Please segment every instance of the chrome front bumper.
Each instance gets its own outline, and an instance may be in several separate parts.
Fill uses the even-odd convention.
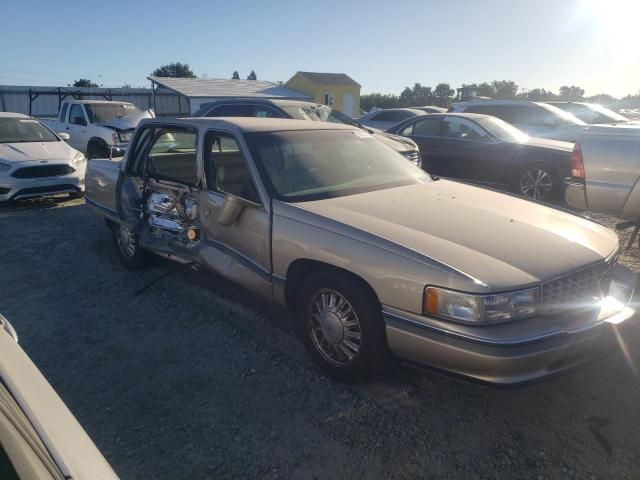
[[[616,284],[625,287],[616,289],[615,295],[626,298],[611,298],[602,302],[599,308],[584,312],[532,318],[506,324],[477,327],[466,326],[458,328],[446,322],[383,306],[383,316],[385,321],[387,338],[391,351],[399,357],[420,364],[433,367],[484,382],[507,385],[531,381],[572,368],[613,350],[616,344],[616,336],[620,336],[636,311],[629,304],[635,285],[635,275],[624,267],[618,266],[615,271]]]

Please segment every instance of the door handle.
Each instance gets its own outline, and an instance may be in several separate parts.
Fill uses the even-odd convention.
[[[71,129],[67,126],[66,129],[67,130]]]

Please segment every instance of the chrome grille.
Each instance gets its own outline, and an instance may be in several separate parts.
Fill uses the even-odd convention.
[[[410,161],[416,165],[420,166],[421,162],[420,161],[420,156],[419,151],[414,150],[412,151],[403,152],[403,155]]]
[[[584,308],[594,304],[594,297],[599,297],[608,290],[609,274],[616,262],[615,258],[609,262],[602,263],[544,283],[541,287],[541,305],[542,313],[548,313],[562,310]]]

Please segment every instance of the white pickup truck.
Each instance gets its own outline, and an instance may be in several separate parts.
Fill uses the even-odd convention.
[[[86,154],[88,158],[104,157],[111,157],[113,150],[121,156],[131,139],[133,130],[142,119],[155,117],[152,110],[142,111],[135,105],[129,102],[93,100],[71,100],[63,103],[57,119],[42,121],[54,131],[68,133],[70,137],[68,144]]]

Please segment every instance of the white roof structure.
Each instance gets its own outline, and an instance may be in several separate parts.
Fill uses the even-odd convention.
[[[161,88],[165,88],[173,91],[188,98],[215,98],[248,97],[294,99],[306,100],[311,98],[308,95],[272,82],[255,80],[212,79],[161,77],[151,76],[147,78],[154,84]]]

